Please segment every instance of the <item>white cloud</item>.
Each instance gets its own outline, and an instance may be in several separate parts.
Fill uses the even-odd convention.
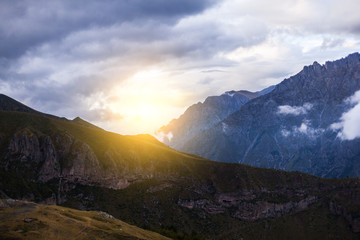
[[[278,114],[288,115],[292,115],[296,116],[304,114],[305,114],[314,106],[310,103],[306,103],[302,106],[293,106],[287,105],[279,106],[278,109]]]
[[[352,140],[356,138],[360,137],[360,90],[348,99],[346,100],[348,103],[353,105],[353,107],[348,111],[344,113],[340,119],[342,121],[332,124],[329,128],[335,131],[339,131],[338,133],[338,137],[339,137],[343,140]]]
[[[324,129],[320,128],[314,128],[311,126],[311,122],[308,120],[304,120],[301,124],[300,126],[295,126],[290,130],[283,129],[281,130],[281,134],[285,137],[287,137],[291,135],[305,135],[310,138],[315,138],[317,137],[325,131]]]
[[[291,132],[285,129],[283,129],[282,128],[281,133],[284,137],[286,137],[290,136]]]
[[[169,143],[173,137],[173,136],[172,132],[168,132],[167,134],[163,133],[165,132],[157,131],[155,135],[156,138],[160,141],[165,143]]]
[[[318,129],[311,127],[310,123],[309,121],[305,121],[298,127],[294,127],[293,129],[295,133],[305,134],[310,137],[312,138],[316,137],[320,134],[324,132],[324,129],[318,128]]]

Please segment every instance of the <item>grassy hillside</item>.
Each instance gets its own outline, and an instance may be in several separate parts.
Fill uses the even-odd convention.
[[[149,159],[156,159],[159,161],[172,161],[172,163],[187,161],[191,163],[194,159],[201,160],[206,160],[197,156],[178,152],[158,141],[153,137],[149,135],[121,135],[105,131],[99,128],[88,127],[84,124],[79,124],[75,121],[66,121],[59,119],[55,119],[44,116],[18,112],[14,112],[0,111],[0,133],[2,137],[2,147],[8,146],[3,142],[10,139],[18,130],[29,129],[41,135],[49,135],[52,137],[63,134],[69,134],[78,140],[87,143],[92,149],[102,164],[107,165],[103,160],[104,154],[108,149],[114,149],[119,150],[123,158],[133,161],[135,159],[128,159],[135,152],[138,159],[142,161]]]
[[[131,240],[141,239],[145,240],[168,240],[170,239],[153,232],[141,229],[114,218],[109,214],[102,212],[97,212],[81,211],[58,206],[42,205],[24,201],[17,201],[0,199],[0,239],[50,239],[55,240],[66,239],[91,239],[98,240],[102,239]]]

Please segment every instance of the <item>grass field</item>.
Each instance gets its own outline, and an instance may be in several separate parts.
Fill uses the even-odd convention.
[[[68,240],[75,239],[95,239],[108,239],[133,240],[137,239],[156,240],[169,240],[169,238],[164,237],[159,234],[150,231],[144,230],[114,218],[106,213],[102,212],[86,211],[81,211],[58,206],[42,205],[24,201],[6,200],[0,200],[0,239],[47,239],[56,240],[64,239]]]

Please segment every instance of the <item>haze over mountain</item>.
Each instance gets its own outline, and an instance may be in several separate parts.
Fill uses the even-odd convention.
[[[302,71],[278,84],[272,92],[251,100],[245,104],[237,111],[214,126],[197,134],[191,139],[185,142],[176,149],[219,161],[243,163],[254,166],[306,172],[324,177],[333,177],[360,176],[360,130],[359,126],[360,118],[359,110],[360,98],[360,53],[354,53],[345,58],[322,65],[316,62],[312,65],[304,67]],[[193,124],[188,120],[189,128]],[[212,117],[217,120],[217,115]]]
[[[275,88],[272,86],[257,92],[252,92],[244,90],[236,91],[229,91],[219,96],[211,96],[205,99],[204,103],[200,102],[191,106],[177,119],[172,120],[168,125],[162,127],[157,131],[157,135],[161,138],[164,143],[176,149],[182,149],[185,143],[202,131],[210,128],[226,118],[231,114],[240,109],[240,107],[252,99],[270,92]]]
[[[17,111],[22,105],[14,106],[15,101],[10,100],[13,111],[0,111],[0,198],[12,198],[51,204],[58,204],[78,209],[103,211],[125,221],[165,235],[174,239],[330,239],[358,239],[360,235],[360,179],[322,179],[302,173],[258,168],[237,164],[215,162],[192,155],[175,151],[149,135],[125,136],[105,131],[78,119],[71,121],[42,114]],[[120,234],[117,230],[117,224],[125,224],[112,219],[107,225],[103,214],[81,212],[53,207],[35,207],[45,215],[38,215],[24,204],[15,205],[10,209],[4,208],[3,203],[13,202],[12,200],[0,201],[0,219],[5,216],[7,223],[15,228],[0,228],[0,237],[7,236],[22,238],[41,234],[47,229],[52,232],[54,221],[65,222],[61,227],[69,227],[69,234],[74,237],[71,233],[84,226],[84,235],[96,238]],[[132,232],[126,232],[135,237],[142,233],[152,235],[134,227]],[[24,215],[24,225],[10,221],[14,219],[21,220]],[[1,106],[0,109],[9,109],[8,106]],[[69,221],[75,225],[68,226]]]

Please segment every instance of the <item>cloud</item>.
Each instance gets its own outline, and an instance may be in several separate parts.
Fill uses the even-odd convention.
[[[74,102],[81,102],[85,98],[111,94],[111,89],[114,85],[118,85],[142,69],[166,62],[170,68],[190,68],[207,66],[217,52],[232,50],[247,41],[248,30],[244,29],[240,35],[233,36],[228,29],[206,17],[197,16],[186,17],[192,15],[197,14],[214,5],[214,1],[171,1],[155,1],[150,4],[144,1],[116,1],[104,4],[94,1],[84,5],[88,11],[78,10],[79,5],[70,1],[37,2],[33,4],[23,1],[16,4],[5,2],[4,7],[10,11],[6,15],[11,26],[4,25],[4,20],[0,26],[0,31],[3,38],[2,45],[7,49],[14,49],[7,54],[4,48],[0,69],[0,81],[6,83],[13,97],[17,97],[21,100],[30,99],[32,104],[40,106],[40,111],[50,111],[61,114],[60,109],[65,109],[69,106],[74,106]],[[18,38],[25,42],[12,41]],[[214,65],[228,65],[223,62]],[[90,108],[84,104],[83,108]]]
[[[161,131],[157,131],[155,135],[155,136],[158,140],[167,144],[170,143],[170,142],[173,137],[173,136],[172,132],[168,132],[166,135],[165,133]]]
[[[281,133],[284,137],[287,137],[291,135],[291,132],[285,129],[283,129],[282,128]]]
[[[0,91],[41,111],[71,118],[78,116],[93,120],[99,118],[98,124],[105,124],[113,116],[115,120],[110,130],[125,133],[130,129],[123,124],[128,117],[122,111],[129,103],[127,97],[122,97],[113,89],[123,88],[122,93],[132,93],[141,101],[162,98],[160,102],[168,104],[161,111],[173,114],[169,119],[176,118],[190,105],[203,100],[210,95],[218,95],[231,89],[237,90],[244,89],[256,91],[275,84],[301,70],[303,66],[315,61],[322,62],[342,57],[359,49],[360,16],[356,10],[357,2],[348,0],[339,2],[296,0],[271,2],[263,0],[249,1],[226,0],[222,1],[210,0],[151,0],[115,0],[99,1],[91,0],[17,1],[5,0],[0,2]],[[160,78],[149,78],[136,82],[133,77],[138,73],[155,69],[164,73]],[[145,99],[136,91],[143,86],[149,86],[148,92],[153,94]],[[103,102],[96,111],[103,114],[94,114],[93,102]],[[291,107],[282,111],[305,111]],[[118,97],[116,104],[109,100]],[[159,122],[159,127],[168,122]],[[115,116],[119,113],[123,120]]]
[[[322,134],[325,130],[321,128],[314,128],[311,126],[311,122],[308,120],[304,120],[301,124],[300,126],[295,126],[290,129],[291,130],[283,129],[280,131],[283,136],[286,137],[293,135],[305,135],[310,138],[315,138]]]
[[[310,33],[349,33],[349,32],[358,34],[360,29],[359,26],[360,18],[355,7],[358,1],[354,0],[336,1],[320,0],[316,1],[306,0],[290,0],[285,2],[280,0],[272,0],[274,1],[259,0],[255,1],[247,0],[242,1],[232,0],[227,2],[229,5],[227,13],[230,18],[234,15],[251,15],[268,22],[269,24],[276,25],[289,31],[296,31]]]
[[[292,115],[296,116],[300,115],[307,114],[307,112],[314,106],[310,103],[306,103],[302,106],[291,106],[287,105],[279,106],[278,109],[277,113],[279,114],[286,115]]]
[[[338,46],[344,44],[344,41],[346,40],[339,38],[335,38],[333,39],[329,38],[325,38],[324,37],[323,42],[321,47],[324,49],[333,48]]]
[[[136,0],[128,1],[119,1],[111,0],[107,1],[81,0],[77,1],[65,0],[58,0],[50,1],[42,0],[33,2],[33,1],[20,0],[15,2],[10,0],[1,2],[0,19],[0,30],[1,40],[0,51],[5,58],[13,58],[21,55],[31,48],[38,46],[46,42],[56,41],[61,38],[65,37],[71,33],[95,27],[100,27],[109,26],[126,22],[133,22],[141,27],[142,21],[160,21],[167,24],[175,24],[177,20],[185,16],[199,13],[215,3],[211,0],[204,0],[194,1],[190,0],[180,1],[157,0],[151,1]]]
[[[309,121],[305,121],[298,127],[294,127],[293,130],[296,133],[304,134],[312,138],[316,137],[320,134],[324,132],[324,129],[319,128],[319,129],[312,128]]]
[[[84,114],[84,116],[85,118],[90,120],[91,121],[100,121],[98,122],[106,121],[110,121],[116,120],[114,121],[122,120],[123,118],[123,116],[121,114],[113,112],[111,109],[105,108],[101,108],[97,109],[93,109]]]
[[[355,94],[345,101],[347,102],[347,103],[352,105],[352,108],[346,112],[344,112],[340,119],[340,122],[335,123],[330,126],[330,128],[334,131],[339,131],[338,133],[338,137],[343,140],[352,140],[356,138],[360,137],[360,90],[356,92],[355,93]]]

